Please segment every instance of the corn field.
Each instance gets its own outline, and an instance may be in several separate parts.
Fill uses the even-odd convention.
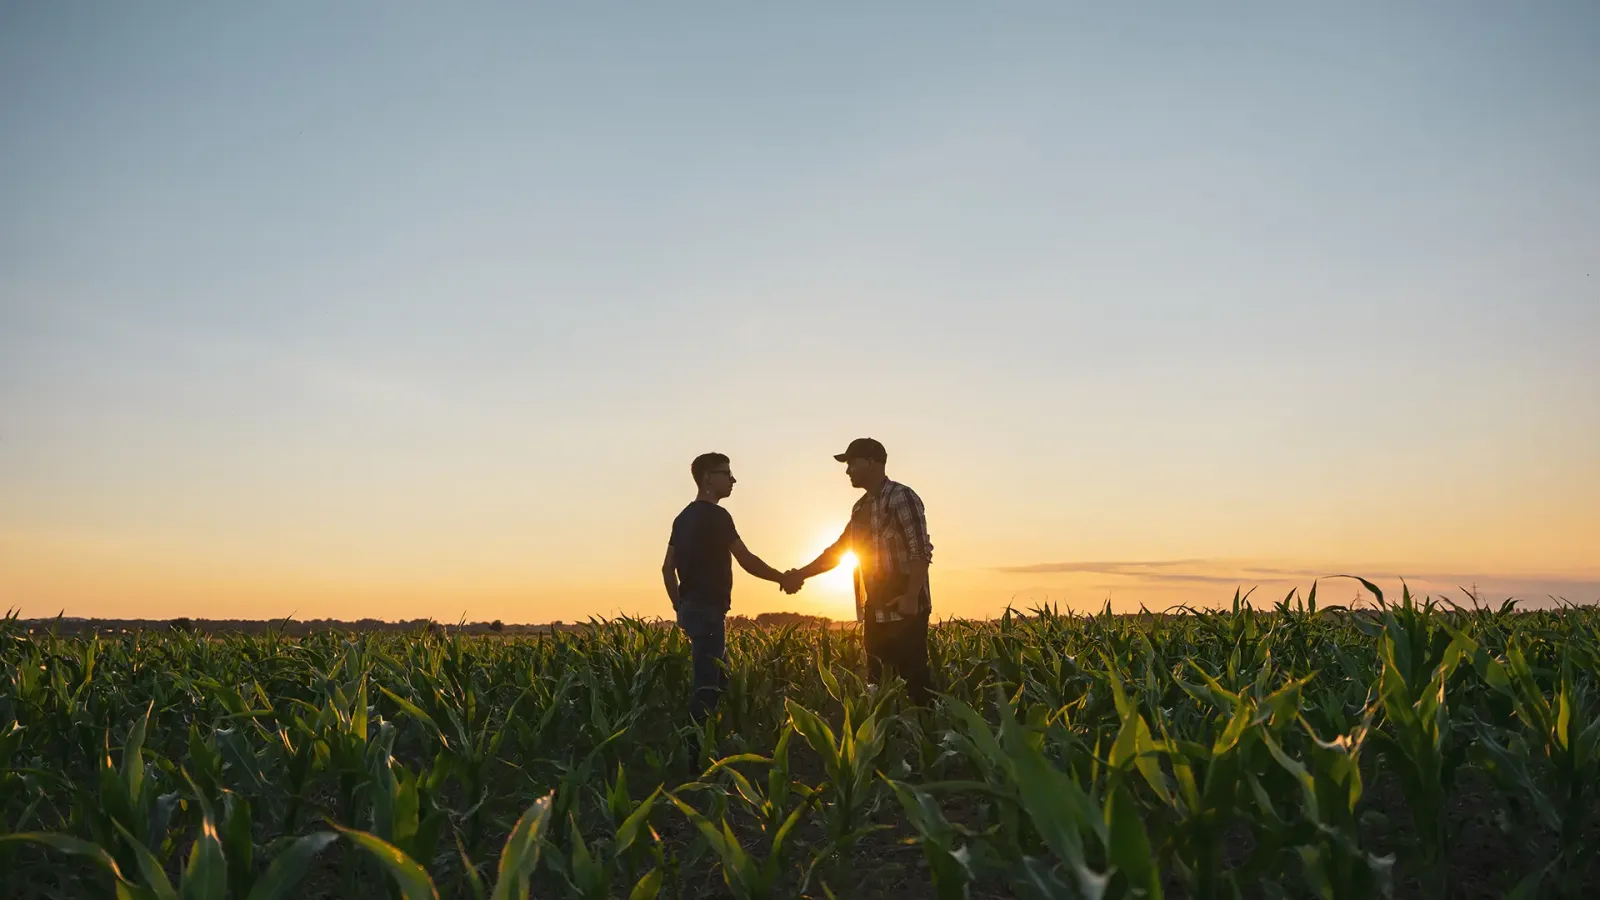
[[[898,683],[866,685],[859,633],[815,627],[735,629],[729,637],[730,687],[715,718],[699,729],[689,723],[689,645],[675,627],[635,620],[596,622],[576,631],[516,637],[419,634],[207,635],[161,632],[65,637],[10,616],[0,627],[0,895],[10,898],[102,897],[199,900],[294,898],[905,898],[1600,897],[1592,813],[1600,786],[1600,615],[1588,607],[1532,612],[1388,599],[1365,581],[1372,609],[1318,608],[1315,589],[1257,609],[1240,596],[1225,610],[1072,617],[1048,609],[932,628],[935,704],[910,708]]]

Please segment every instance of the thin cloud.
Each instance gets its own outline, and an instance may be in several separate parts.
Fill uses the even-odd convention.
[[[1479,597],[1559,597],[1584,600],[1600,598],[1600,577],[1448,571],[1390,571],[1390,567],[1350,565],[1320,569],[1274,565],[1254,565],[1220,560],[1196,559],[1167,560],[1070,561],[996,567],[992,570],[1004,574],[1053,574],[1126,578],[1152,589],[1195,587],[1242,587],[1333,579],[1354,574],[1382,584],[1402,580],[1418,589],[1467,590],[1476,585]],[[1095,583],[1090,589],[1117,589],[1113,583]]]

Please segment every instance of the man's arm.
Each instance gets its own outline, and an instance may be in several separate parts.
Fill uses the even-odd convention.
[[[746,547],[742,539],[736,539],[732,545],[731,550],[734,556],[745,571],[755,577],[770,581],[782,583],[784,579],[784,575],[764,562]]]
[[[908,579],[904,594],[898,599],[902,612],[913,613],[917,611],[921,594],[928,582],[928,574],[933,549],[928,533],[924,506],[914,491],[904,488],[891,500],[890,509],[901,532],[908,552],[909,562]]]
[[[898,599],[898,604],[903,613],[916,613],[920,604],[920,596],[928,581],[929,565],[928,561],[912,559],[905,591]]]
[[[664,585],[674,610],[677,610],[679,603],[679,585],[676,572],[674,548],[669,544],[667,548],[662,570]]]

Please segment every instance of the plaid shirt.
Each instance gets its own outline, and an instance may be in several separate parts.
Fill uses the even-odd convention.
[[[913,562],[931,564],[933,547],[929,537],[923,503],[915,492],[903,484],[886,480],[876,492],[864,495],[854,504],[850,523],[840,541],[855,553],[858,563],[854,578],[857,619],[864,622],[869,615],[877,623],[899,621],[907,617],[898,610],[883,607],[901,594],[896,588],[908,578]],[[931,593],[926,581],[919,594],[917,615],[931,614]]]

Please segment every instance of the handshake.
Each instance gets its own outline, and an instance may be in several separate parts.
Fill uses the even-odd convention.
[[[778,580],[778,584],[783,593],[790,595],[798,593],[807,578],[796,569],[790,569],[782,574]]]

